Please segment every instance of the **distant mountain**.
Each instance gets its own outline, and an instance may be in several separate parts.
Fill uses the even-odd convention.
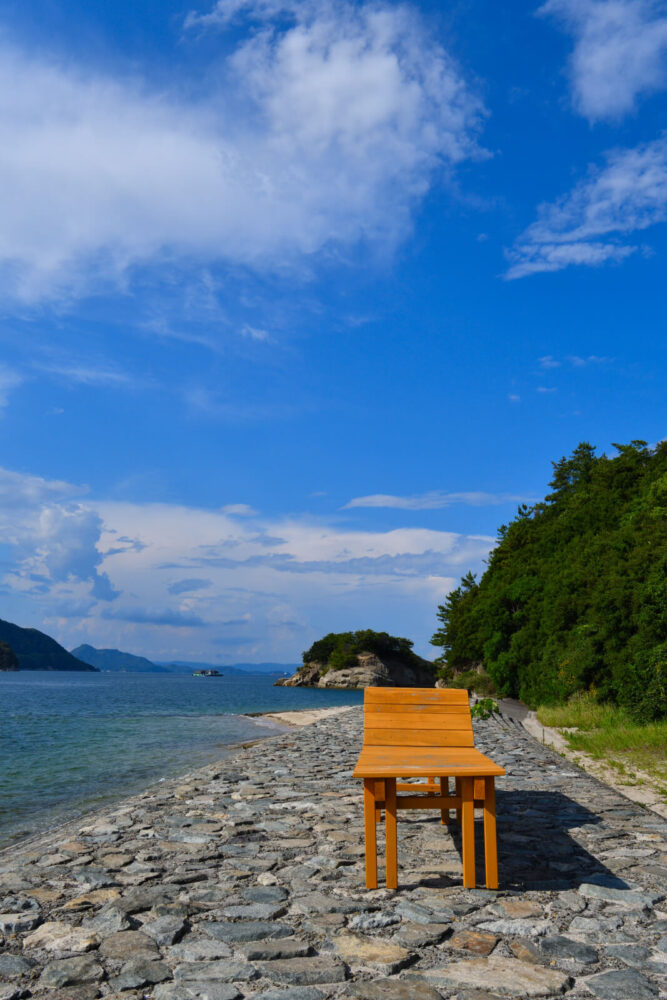
[[[171,672],[176,673],[188,673],[194,670],[207,669],[216,669],[227,675],[241,675],[249,673],[258,673],[278,676],[293,673],[298,665],[271,662],[255,663],[239,663],[227,665],[216,663],[207,663],[199,661],[183,661],[179,660],[167,662],[160,661],[161,665]]]
[[[53,639],[37,629],[24,628],[0,619],[0,641],[8,644],[16,655],[19,670],[96,671],[95,667],[82,661],[71,654]]]
[[[144,657],[114,649],[97,649],[87,644],[83,644],[72,650],[72,654],[84,662],[103,671],[148,673],[169,673],[167,669],[152,662]]]

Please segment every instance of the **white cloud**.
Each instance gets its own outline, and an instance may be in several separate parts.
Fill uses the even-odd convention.
[[[105,385],[113,387],[136,387],[139,381],[133,376],[114,367],[94,365],[83,363],[51,363],[53,364],[35,365],[39,370],[65,379],[69,382],[73,382],[86,385]]]
[[[256,515],[257,511],[253,509],[250,505],[241,503],[229,504],[222,507],[221,512],[228,515],[233,515],[246,517]]]
[[[263,268],[285,268],[308,256],[361,243],[389,247],[408,233],[412,211],[440,172],[479,152],[474,140],[483,111],[447,52],[429,37],[416,12],[406,6],[341,4],[304,6],[291,26],[263,27],[236,45],[205,99],[197,103],[128,80],[115,80],[96,71],[30,55],[3,42],[0,61],[0,287],[28,301],[56,295],[72,295],[128,280],[135,266],[173,261],[185,266],[212,260]]]
[[[241,330],[241,335],[246,338],[256,341],[263,342],[270,342],[271,338],[268,332],[264,329],[253,327],[245,323]]]
[[[57,598],[72,585],[81,585],[99,600],[110,600],[117,596],[107,577],[99,568],[103,558],[98,546],[103,522],[93,507],[72,498],[82,489],[60,481],[49,481],[37,476],[31,476],[0,468],[0,538],[14,550],[14,561],[4,580],[8,586],[21,592],[40,594],[51,592]]]
[[[74,499],[75,489],[68,485],[8,471],[0,473],[0,533],[13,552],[13,568],[0,577],[2,585],[23,610],[22,621],[53,621],[57,639],[73,647],[83,640],[102,647],[112,646],[158,658],[208,658],[220,655],[239,658],[292,660],[320,634],[351,628],[372,627],[410,636],[427,653],[437,604],[465,571],[478,569],[496,541],[488,536],[413,528],[385,531],[352,531],[340,523],[302,517],[242,518],[228,512],[164,504],[144,504]]]
[[[463,504],[473,506],[479,506],[498,505],[510,502],[524,502],[530,499],[523,496],[508,494],[492,494],[484,492],[464,492],[446,493],[438,491],[432,491],[421,495],[403,496],[379,494],[358,497],[349,501],[342,509],[357,508],[389,508],[411,510],[439,509],[455,504]],[[513,400],[519,397],[508,397]]]
[[[539,206],[538,220],[525,231],[508,254],[511,264],[506,276],[509,280],[534,273],[560,270],[571,265],[597,266],[610,261],[620,262],[639,248],[622,241],[627,234],[645,229],[667,219],[667,137],[662,136],[654,141],[629,149],[614,150],[608,153],[603,168],[591,167],[587,177],[568,194],[553,203]]]
[[[557,360],[551,355],[546,355],[538,359],[540,366],[545,369],[549,369],[556,368],[561,366],[561,362]]]
[[[640,96],[664,89],[667,84],[667,8],[663,0],[549,0],[540,9],[540,13],[555,16],[574,37],[575,46],[569,62],[569,72],[575,110],[592,121],[620,117],[634,110]]]

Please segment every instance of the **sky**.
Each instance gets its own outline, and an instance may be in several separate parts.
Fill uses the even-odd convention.
[[[481,573],[500,526],[547,492],[553,463],[585,440],[611,455],[614,442],[657,441],[665,436],[665,301],[667,253],[667,2],[663,0],[465,0],[412,2],[327,0],[32,0],[7,0],[0,28],[0,617],[46,631],[69,648],[84,642],[166,660],[293,662],[325,632],[369,628],[411,638],[419,654],[432,658],[437,606],[466,571]]]

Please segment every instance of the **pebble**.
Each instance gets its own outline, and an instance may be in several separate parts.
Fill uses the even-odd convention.
[[[478,822],[478,889],[462,888],[459,827],[441,825],[437,811],[400,813],[398,891],[383,888],[382,827],[379,832],[381,887],[365,891],[361,786],[350,777],[362,739],[362,709],[354,708],[341,715],[237,749],[223,760],[175,780],[158,783],[137,796],[0,852],[0,1000],[353,1000],[492,1000],[496,998],[557,997],[569,989],[573,1000],[654,1000],[667,973],[667,905],[663,903],[667,823],[563,761],[504,716],[475,722],[476,746],[508,769],[496,785],[501,891],[486,891],[483,882],[483,842]]]

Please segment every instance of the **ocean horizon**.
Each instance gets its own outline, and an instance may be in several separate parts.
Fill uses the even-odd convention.
[[[235,675],[204,679],[185,674],[84,673],[64,671],[20,671],[0,673],[0,848],[137,792],[156,781],[190,771],[226,755],[233,745],[266,736],[276,726],[246,714],[360,704],[363,692],[274,687],[274,677],[259,674]]]

